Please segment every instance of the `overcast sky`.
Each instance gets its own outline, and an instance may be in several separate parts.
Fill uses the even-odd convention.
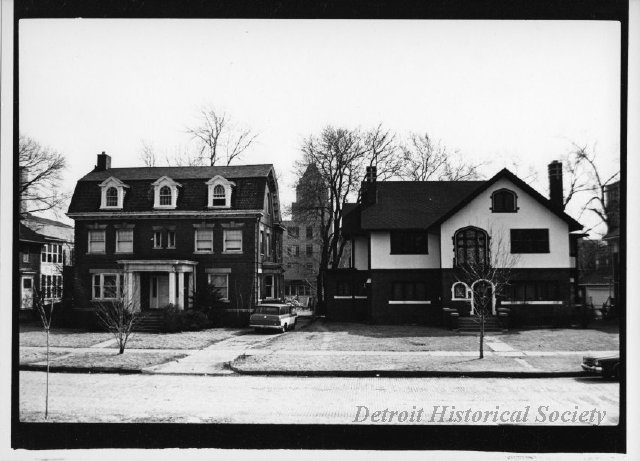
[[[160,20],[41,19],[20,21],[20,131],[65,154],[69,164],[64,187],[71,191],[76,180],[94,168],[96,154],[107,151],[114,167],[140,166],[139,151],[144,139],[163,152],[190,145],[185,128],[196,123],[199,108],[210,105],[231,115],[234,120],[260,134],[241,163],[273,163],[281,174],[281,202],[285,205],[294,200],[292,163],[299,158],[301,140],[328,125],[367,129],[380,123],[400,134],[425,131],[472,161],[489,161],[483,172],[488,178],[504,166],[523,174],[532,168],[540,173],[534,187],[546,195],[546,164],[570,151],[573,142],[596,147],[603,170],[611,173],[619,168],[620,60],[620,31],[618,23],[589,21],[480,21]],[[580,220],[589,226],[594,219],[587,215]],[[569,210],[577,219],[576,206]]]

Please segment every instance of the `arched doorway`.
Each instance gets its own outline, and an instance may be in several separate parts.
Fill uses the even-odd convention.
[[[495,307],[495,287],[493,283],[485,279],[479,279],[472,283],[471,288],[471,293],[472,297],[471,302],[471,315],[482,315],[482,309],[485,316],[494,315],[496,314]]]

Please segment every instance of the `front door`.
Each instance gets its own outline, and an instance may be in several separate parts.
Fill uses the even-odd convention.
[[[21,309],[29,309],[33,308],[33,276],[23,276],[21,280]]]
[[[150,308],[156,308],[154,309],[164,308],[169,302],[169,279],[168,275],[151,275],[150,280]]]

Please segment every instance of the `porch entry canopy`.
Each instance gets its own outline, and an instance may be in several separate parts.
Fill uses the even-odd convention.
[[[123,266],[124,272],[175,272],[180,273],[191,272],[195,272],[195,267],[198,263],[197,261],[181,260],[118,260],[117,263]]]
[[[127,296],[133,301],[139,303],[139,299],[140,283],[140,272],[164,272],[168,274],[167,288],[168,292],[167,301],[175,306],[179,309],[184,309],[185,303],[189,305],[189,296],[185,297],[185,289],[191,296],[195,289],[195,278],[193,275],[188,278],[188,286],[185,288],[185,273],[195,274],[195,267],[198,263],[197,261],[181,260],[118,260],[117,263],[123,267],[126,279],[126,286],[131,287],[127,292]]]

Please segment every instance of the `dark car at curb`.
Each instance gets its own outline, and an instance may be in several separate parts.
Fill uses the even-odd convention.
[[[250,317],[249,326],[257,331],[270,329],[279,331],[283,333],[289,330],[295,329],[297,319],[297,315],[294,307],[288,304],[274,303],[258,305]]]
[[[621,372],[620,355],[612,355],[610,356],[584,356],[583,358],[582,369],[587,373],[600,375],[605,378],[612,378],[619,379]]]

